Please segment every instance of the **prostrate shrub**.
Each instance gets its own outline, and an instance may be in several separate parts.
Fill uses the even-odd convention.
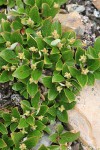
[[[72,142],[79,138],[79,132],[75,133],[66,131],[63,126],[63,123],[68,123],[68,116],[67,111],[73,108],[76,104],[75,97],[86,84],[93,85],[96,79],[100,79],[100,38],[97,39],[93,47],[89,47],[86,51],[84,48],[84,44],[81,40],[77,39],[74,32],[70,32],[62,33],[61,24],[58,22],[53,22],[53,18],[59,10],[61,4],[67,1],[65,0],[62,1],[58,0],[31,0],[23,0],[23,2],[20,0],[11,1],[13,0],[1,0],[0,5],[4,4],[7,5],[7,9],[5,13],[4,12],[0,14],[0,77],[0,83],[4,83],[6,82],[13,81],[12,89],[19,92],[25,100],[21,100],[21,107],[10,108],[5,111],[3,110],[0,111],[0,117],[1,121],[0,126],[0,148],[4,150],[27,150],[32,148],[37,145],[42,136],[46,133],[50,135],[51,147],[46,147],[42,145],[38,150],[66,150],[67,146],[67,143]],[[51,135],[52,131],[50,129],[49,125],[50,125],[58,121],[58,120],[62,123],[57,124],[55,128],[56,132]]]

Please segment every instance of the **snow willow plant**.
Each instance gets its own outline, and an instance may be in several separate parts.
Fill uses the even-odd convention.
[[[21,100],[21,107],[10,108],[5,111],[0,110],[0,149],[7,150],[13,149],[14,150],[25,150],[30,149],[36,146],[39,141],[42,137],[45,132],[50,135],[51,147],[46,147],[42,145],[39,150],[67,150],[67,143],[72,142],[79,138],[79,132],[75,133],[71,132],[66,132],[63,126],[63,123],[68,123],[68,116],[67,111],[73,108],[76,104],[75,97],[86,84],[93,85],[96,79],[100,79],[100,38],[97,39],[94,45],[94,47],[90,47],[86,50],[84,50],[84,45],[80,40],[75,38],[75,33],[71,32],[62,33],[61,24],[58,22],[53,22],[53,18],[59,10],[61,4],[67,0],[48,0],[35,0],[37,1],[23,0],[23,2],[20,0],[11,1],[13,0],[1,0],[0,5],[4,4],[8,6],[6,12],[0,14],[0,79],[0,83],[4,83],[6,82],[13,81],[12,89],[19,92],[25,100]],[[55,126],[55,133],[52,133],[49,126],[58,120],[61,122]]]

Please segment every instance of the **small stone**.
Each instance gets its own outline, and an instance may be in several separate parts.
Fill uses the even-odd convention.
[[[100,10],[100,0],[93,0],[92,2],[97,9]]]
[[[66,7],[68,11],[68,12],[72,12],[77,11],[75,12],[82,13],[84,10],[85,12],[85,7],[82,5],[72,4],[67,5]]]
[[[79,36],[84,34],[84,32],[85,28],[81,19],[81,14],[80,16],[78,12],[72,12],[68,14],[57,14],[55,18],[54,17],[54,21],[59,21],[61,23],[63,32],[70,31],[75,31],[78,36],[79,34]]]
[[[95,9],[94,11],[94,15],[96,18],[100,18],[100,12]]]
[[[80,96],[77,97],[76,100],[77,100],[77,104],[73,110],[68,111],[69,117],[69,124],[70,128],[76,130],[80,131],[80,139],[83,144],[87,147],[91,147],[91,149],[95,150],[100,149],[100,81],[96,81],[95,85],[93,87],[87,86],[81,91]],[[80,101],[77,99],[79,98],[80,97]],[[90,149],[85,149],[88,150]],[[93,89],[94,87],[94,91]]]

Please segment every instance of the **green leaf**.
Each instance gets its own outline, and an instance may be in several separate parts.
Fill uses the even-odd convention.
[[[11,73],[7,71],[3,71],[1,75],[0,76],[0,83],[4,83],[9,81],[13,79],[12,74]]]
[[[42,5],[42,13],[43,17],[48,18],[50,15],[53,19],[54,17],[58,12],[59,8],[53,8],[55,7],[50,8],[50,6],[48,4],[44,3]]]
[[[68,102],[64,102],[62,98],[62,102],[61,100],[60,105],[63,105],[66,110],[72,110],[70,109],[74,108],[75,104],[76,106],[76,101],[71,102],[71,103]]]
[[[40,77],[41,77],[42,71],[43,70],[35,69],[37,70],[33,70],[31,74],[32,78],[34,81],[34,83],[37,83],[38,82]]]
[[[51,28],[53,33],[54,30],[56,30],[60,37],[62,34],[62,30],[61,23],[57,21],[52,24],[52,28]]]
[[[62,82],[66,79],[62,76],[63,75],[57,74],[52,77],[52,81],[53,83],[56,82]]]
[[[53,100],[57,97],[58,93],[55,87],[53,85],[52,88],[48,90],[48,98],[49,100]]]
[[[95,44],[94,42],[94,47],[97,53],[99,53],[100,51],[100,38],[99,36],[96,40]]]
[[[50,6],[53,5],[54,0],[42,0],[42,3],[46,3]]]
[[[8,8],[11,8],[15,6],[15,2],[16,1],[8,0],[8,4],[6,4],[10,7]]]
[[[48,109],[49,108],[45,105],[42,105],[40,108],[40,109],[37,115],[41,115],[44,116]]]
[[[59,136],[58,133],[53,133],[55,134],[52,134],[49,138],[52,143],[58,143],[57,138]]]
[[[56,117],[56,109],[53,105],[52,107],[49,107],[48,112],[49,114],[55,117]]]
[[[86,52],[86,56],[87,55],[89,59],[93,59],[98,58],[98,52],[93,48],[91,47],[90,46]]]
[[[42,133],[38,130],[34,130],[30,132],[29,131],[28,137],[40,137],[38,138],[42,137]]]
[[[56,145],[51,145],[53,146],[49,146],[49,150],[59,150],[60,148],[60,146]]]
[[[93,86],[95,82],[95,79],[94,74],[90,73],[88,75],[88,83],[87,84],[91,86]]]
[[[18,67],[13,74],[13,76],[19,79],[24,79],[28,77],[30,75],[31,71],[30,67],[25,65],[21,65],[23,66]]]
[[[6,4],[7,1],[5,0],[1,0],[0,3],[0,5]]]
[[[38,85],[34,83],[30,83],[32,84],[28,83],[27,86],[27,91],[31,97],[34,97],[35,95],[38,91]]]
[[[62,124],[58,124],[56,128],[57,132],[60,134],[63,132],[64,128]]]
[[[15,122],[11,124],[10,127],[11,132],[14,132],[16,129],[18,125],[19,124]]]
[[[3,31],[11,32],[10,22],[4,20],[3,22],[2,20],[2,25]]]
[[[37,119],[36,124],[37,128],[36,129],[40,131],[43,131],[46,126],[40,121],[38,120]]]
[[[57,71],[61,71],[63,67],[63,63],[60,58],[56,64],[56,69]]]
[[[6,49],[0,52],[0,56],[6,61],[9,63],[13,64],[17,64],[18,62],[18,58],[17,58],[15,53],[13,51]]]
[[[16,0],[16,5],[19,6],[17,7],[21,9],[22,8],[23,10],[24,6],[24,5],[22,1],[20,0]]]
[[[12,109],[12,116],[18,119],[20,119],[20,114],[17,107],[16,107]]]
[[[7,146],[4,140],[0,138],[0,147],[1,149],[7,147]]]
[[[35,118],[34,118],[31,116],[29,116],[26,120],[26,121],[29,125],[34,126],[35,122]]]
[[[5,41],[3,37],[1,35],[0,37],[0,44],[4,43]]]
[[[51,67],[52,63],[50,59],[47,55],[44,55],[44,64],[49,65],[50,65]]]
[[[64,144],[68,142],[72,142],[78,139],[80,135],[80,133],[78,132],[76,133],[66,132],[64,133],[60,136],[61,138],[59,142],[61,143],[59,144]]]
[[[29,13],[29,17],[35,22],[33,23],[40,23],[41,17],[40,19],[39,11],[37,6],[33,6]]]
[[[42,145],[38,150],[49,150],[45,147],[47,146]]]
[[[22,26],[21,22],[17,21],[13,21],[11,25],[14,30],[17,30],[22,29],[23,25]]]
[[[2,123],[0,123],[0,132],[3,134],[7,134],[8,132],[4,124]]]
[[[13,146],[14,144],[11,138],[12,137],[7,136],[9,135],[4,135],[3,134],[2,139],[6,142],[7,146],[4,150],[8,150],[8,146],[9,148]]]
[[[31,0],[24,0],[24,3],[27,5],[33,6],[35,4],[35,0],[29,1]]]
[[[30,149],[34,147],[34,145],[35,147],[38,142],[39,138],[40,137],[32,137],[28,138],[28,139],[24,141],[25,146],[26,144],[27,149]]]
[[[36,39],[35,37],[37,44],[39,50],[43,50],[45,48],[46,44],[41,37],[37,37]]]
[[[64,76],[66,72],[69,72],[68,66],[65,62],[62,67],[62,75]]]
[[[34,97],[34,98],[31,99],[31,104],[34,108],[38,108],[40,99],[40,92],[38,91]]]
[[[76,77],[78,81],[81,86],[82,87],[83,87],[87,84],[88,78],[88,76],[86,75],[84,75],[80,73],[80,74],[76,76]]]
[[[30,111],[31,110],[31,106],[29,101],[23,100],[22,102],[21,100],[21,105],[22,109],[26,112],[27,110]]]
[[[72,91],[68,90],[70,89],[65,89],[64,91],[67,98],[68,98],[69,102],[75,101],[75,96]]]
[[[73,59],[73,51],[71,50],[67,50],[67,51],[62,53],[62,58],[64,61],[68,61]]]
[[[42,35],[45,37],[47,37],[51,35],[51,18],[48,18],[44,20],[43,25],[41,31],[42,31]]]
[[[71,45],[74,47],[78,48],[82,47],[82,41],[79,39],[78,39]]]
[[[27,123],[25,118],[21,118],[19,122],[18,129],[27,128],[29,126],[28,123]]]
[[[13,141],[16,146],[20,144],[19,143],[23,138],[24,136],[25,135],[20,132],[13,132],[12,134],[11,132],[11,137]]]
[[[75,59],[77,64],[80,64],[80,61],[79,60],[81,56],[85,54],[85,51],[83,49],[79,48],[78,48],[77,52],[76,50]]]
[[[94,74],[94,75],[96,79],[100,79],[100,69],[99,69],[95,71]]]
[[[73,67],[68,67],[69,70],[72,76],[76,78],[79,74],[79,70]]]
[[[3,118],[6,122],[11,121],[11,117],[10,113],[4,112],[2,118],[3,116]]]
[[[88,64],[88,69],[92,71],[96,71],[100,66],[100,60],[98,59],[90,59],[89,61],[88,59],[87,66]]]
[[[67,3],[68,0],[55,0],[56,3],[56,1],[61,5],[62,5],[66,3]]]
[[[37,47],[37,44],[34,38],[35,37],[30,36],[28,40],[27,41],[28,46],[31,47]]]
[[[60,121],[64,123],[68,123],[68,115],[66,110],[65,109],[62,113],[60,110],[57,110],[57,116]]]
[[[48,88],[51,88],[53,84],[52,83],[52,77],[50,76],[45,76],[47,77],[43,77],[43,80],[42,78],[44,86]]]
[[[23,40],[21,34],[17,31],[16,31],[12,33],[11,38],[12,43],[16,43],[17,42],[21,44],[23,44]]]
[[[48,4],[44,3],[43,5],[42,3],[42,12],[43,10],[42,14],[45,18],[50,16],[50,8]]]
[[[23,83],[19,82],[18,83],[14,83],[12,87],[13,90],[18,91],[22,90],[24,85]]]

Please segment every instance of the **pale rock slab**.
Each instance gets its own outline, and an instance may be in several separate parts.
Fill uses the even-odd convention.
[[[62,14],[60,13],[55,16],[54,21],[59,21],[61,23],[63,32],[70,31],[75,31],[78,36],[79,34],[79,36],[84,34],[85,29],[85,25],[84,27],[82,20],[81,15],[80,16],[78,12],[72,12],[68,14]]]
[[[95,85],[92,87],[88,86],[86,87],[81,91],[79,96],[77,96],[76,101],[77,99],[77,104],[73,110],[68,111],[69,117],[69,124],[70,128],[71,128],[77,131],[80,131],[80,139],[84,145],[88,147],[92,147],[93,149],[94,150],[100,150],[100,81],[96,81]],[[89,150],[87,147],[86,150]]]
[[[95,7],[99,10],[100,10],[100,0],[94,0],[92,1]]]

